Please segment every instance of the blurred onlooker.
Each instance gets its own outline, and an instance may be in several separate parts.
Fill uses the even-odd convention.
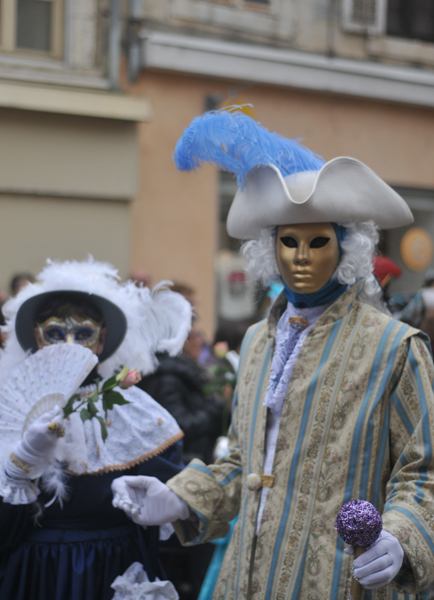
[[[193,361],[198,362],[202,351],[205,341],[203,334],[199,328],[198,323],[196,318],[193,318],[192,327],[183,348],[183,353],[192,359]]]
[[[430,339],[431,347],[432,354],[434,355],[434,308],[430,308],[425,311],[425,315],[420,325],[420,330],[427,334]]]
[[[193,287],[187,284],[180,282],[175,282],[170,286],[171,290],[178,293],[182,295],[189,301],[193,308],[197,307],[196,291]]]
[[[198,323],[197,304],[196,290],[188,284],[181,282],[175,282],[170,286],[173,292],[174,291],[181,294],[189,301],[193,308],[195,313],[191,332],[185,343],[183,352],[190,357],[200,365],[206,367],[207,361],[212,354],[212,348],[204,333],[200,328]]]
[[[146,269],[140,268],[132,269],[129,279],[135,282],[137,287],[146,287],[150,288],[152,279],[150,273]]]
[[[413,327],[420,329],[428,311],[434,308],[434,269],[430,269],[426,273],[423,286],[418,292],[411,294],[397,294],[390,299],[389,306],[394,317],[408,324]]]
[[[376,278],[380,284],[382,290],[384,302],[392,313],[392,308],[390,303],[389,286],[392,280],[401,277],[402,273],[401,269],[393,260],[386,256],[382,255],[373,256],[373,271]]]
[[[10,292],[12,297],[16,296],[23,287],[29,283],[35,283],[35,278],[32,274],[28,273],[18,273],[11,278],[10,285]]]
[[[219,326],[216,332],[212,349],[212,353],[204,365],[208,374],[206,390],[209,394],[213,393],[218,395],[221,399],[223,403],[223,414],[221,436],[226,436],[230,424],[232,409],[232,404],[236,381],[236,376],[238,368],[239,354],[242,341],[245,333],[248,327],[251,323],[248,321],[228,321],[220,320]]]
[[[173,357],[166,354],[158,354],[159,366],[156,372],[143,378],[138,386],[148,393],[174,416],[184,434],[184,444],[183,459],[186,464],[194,458],[199,458],[206,463],[212,462],[212,449],[217,438],[221,434],[222,412],[222,402],[213,394],[207,395],[205,391],[206,377],[206,372],[195,360],[200,351],[200,346],[197,342],[198,337],[195,333],[195,322],[191,333],[185,344],[182,355]]]
[[[402,274],[402,270],[393,260],[386,256],[382,255],[378,255],[373,257],[373,268],[374,274],[383,289],[387,289],[392,279],[398,279]]]
[[[283,286],[280,281],[272,280],[267,288],[263,288],[262,286],[258,286],[256,291],[257,293],[257,303],[258,307],[257,314],[257,320],[263,319],[268,316],[269,311],[273,303],[283,290]],[[251,322],[254,323],[253,319]]]
[[[245,269],[247,264],[245,259],[241,256],[239,252],[234,252],[227,249],[222,249],[217,252],[215,259],[216,284],[217,288],[217,313],[219,318],[232,321],[243,320],[254,318],[257,311],[255,284],[248,277]]]

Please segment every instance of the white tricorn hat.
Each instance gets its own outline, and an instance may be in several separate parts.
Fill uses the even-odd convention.
[[[194,119],[177,143],[174,155],[176,166],[181,170],[192,170],[206,162],[215,164],[222,169],[236,174],[239,188],[228,215],[227,228],[230,236],[240,239],[256,238],[262,228],[279,225],[324,222],[348,223],[353,222],[373,221],[381,228],[392,228],[407,225],[413,222],[411,211],[403,199],[368,167],[354,158],[340,157],[327,162],[300,144],[300,140],[291,140],[269,131],[241,111],[242,107],[229,107],[229,109],[206,113]]]
[[[247,176],[243,189],[238,189],[228,215],[227,226],[229,235],[235,238],[246,239],[256,237],[262,228],[279,225],[324,222],[360,222],[372,220],[381,228],[387,229],[407,225],[413,222],[413,216],[406,202],[388,185],[363,163],[351,157],[337,157],[328,162],[319,170],[304,171],[283,177],[278,168],[273,165],[257,168]]]

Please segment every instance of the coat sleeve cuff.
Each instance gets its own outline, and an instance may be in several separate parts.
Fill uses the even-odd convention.
[[[421,518],[420,511],[416,511],[414,506],[396,505],[382,515],[384,528],[398,539],[405,553],[405,558],[402,568],[394,579],[389,585],[399,593],[413,594],[422,590],[431,582],[434,569],[434,540],[431,532],[426,528],[426,524]]]
[[[202,543],[226,536],[230,528],[230,520],[236,515],[227,513],[227,507],[223,506],[225,497],[224,488],[218,481],[211,470],[199,460],[195,459],[180,473],[165,483],[168,487],[186,502],[192,512],[193,518],[182,521],[178,520],[172,524],[182,544],[191,545]]]

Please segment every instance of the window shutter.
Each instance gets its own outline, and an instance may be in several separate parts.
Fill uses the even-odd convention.
[[[386,24],[387,0],[342,0],[342,26],[345,31],[373,35],[380,35],[385,32]]]

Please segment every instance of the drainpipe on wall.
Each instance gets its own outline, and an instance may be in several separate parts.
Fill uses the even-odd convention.
[[[120,0],[110,0],[109,31],[108,65],[108,71],[111,91],[119,91],[120,87],[120,69],[121,47],[121,17],[120,19],[121,4]]]
[[[142,0],[129,0],[129,13],[127,39],[128,39],[128,76],[130,81],[136,81],[142,68],[142,62],[141,58],[142,54],[141,49],[141,42],[139,32],[142,26]]]
[[[338,9],[336,5],[335,0],[328,0],[327,15],[327,22],[326,45],[326,52],[327,56],[331,57],[335,57],[335,30],[337,13]]]

